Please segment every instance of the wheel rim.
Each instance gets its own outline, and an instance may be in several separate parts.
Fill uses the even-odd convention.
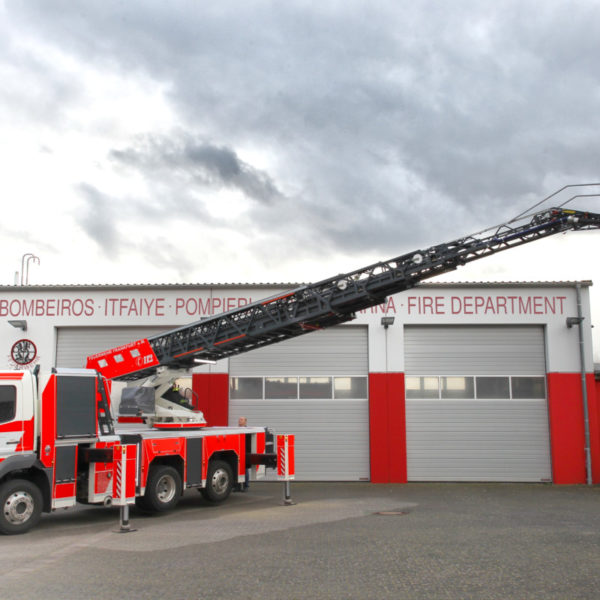
[[[175,496],[176,492],[176,483],[174,477],[165,473],[158,481],[157,484],[157,497],[161,503],[167,503],[171,501]]]
[[[4,516],[9,523],[15,525],[19,525],[24,523],[31,518],[34,511],[35,505],[34,501],[31,495],[23,491],[16,491],[8,497],[4,505]]]
[[[227,471],[222,468],[217,468],[213,474],[211,482],[213,490],[219,495],[224,494],[227,490],[229,483],[229,475]]]

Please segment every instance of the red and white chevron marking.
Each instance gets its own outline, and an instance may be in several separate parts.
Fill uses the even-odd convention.
[[[277,450],[278,460],[277,475],[279,480],[290,480],[295,478],[294,451],[294,435],[277,435]]]
[[[115,445],[113,449],[113,504],[117,506],[123,506],[135,502],[136,478],[137,445]]]

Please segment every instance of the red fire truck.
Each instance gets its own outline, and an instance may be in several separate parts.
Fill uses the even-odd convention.
[[[260,474],[267,468],[276,468],[281,478],[288,481],[294,476],[292,436],[279,439],[276,448],[271,432],[263,427],[208,427],[201,413],[181,405],[172,381],[198,364],[227,357],[353,319],[357,311],[383,303],[387,295],[407,290],[422,280],[491,254],[568,230],[599,229],[600,215],[559,208],[529,214],[491,229],[444,244],[417,251],[309,285],[198,322],[89,357],[86,369],[54,369],[48,374],[36,371],[0,371],[0,532],[6,534],[24,533],[38,522],[41,513],[74,506],[77,502],[126,506],[134,501],[144,511],[167,511],[175,506],[185,489],[196,487],[210,503],[226,500],[234,486],[242,485],[251,471]],[[113,419],[110,391],[116,381],[125,382],[119,405],[120,419]]]
[[[173,417],[146,417],[152,407],[142,404],[137,417],[124,418],[130,423],[115,423],[112,418],[107,379],[91,369],[56,369],[45,375],[29,371],[0,372],[0,471],[1,533],[22,533],[35,525],[41,513],[74,506],[76,502],[108,505],[134,502],[145,511],[167,511],[176,505],[184,489],[197,487],[208,501],[217,503],[227,499],[234,485],[244,484],[248,469],[259,470],[278,466],[270,432],[261,427],[205,427],[200,413],[173,405]],[[151,404],[155,387],[140,388],[143,401]],[[293,477],[293,463],[287,467]]]

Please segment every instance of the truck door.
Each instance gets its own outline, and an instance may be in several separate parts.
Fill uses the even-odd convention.
[[[24,429],[22,411],[22,374],[15,373],[14,376],[7,374],[0,374],[0,461],[23,450],[23,443]]]

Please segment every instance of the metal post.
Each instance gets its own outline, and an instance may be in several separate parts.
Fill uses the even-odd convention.
[[[136,530],[131,528],[129,520],[129,505],[125,505],[120,507],[120,528],[119,533],[126,533],[131,532]]]
[[[290,480],[294,478],[293,452],[294,442],[294,435],[277,435],[277,442],[278,468],[278,478],[283,481],[284,485],[283,490],[283,505],[288,506],[296,504],[291,500],[291,487]]]
[[[39,257],[36,256],[32,254],[28,257],[26,261],[25,278],[25,284],[28,285],[29,283],[29,264],[30,260],[32,260],[39,265],[40,261]]]
[[[27,253],[23,255],[22,254],[21,267],[20,279],[20,283],[21,287],[24,283],[25,265],[27,258],[35,256],[31,253]]]
[[[286,480],[285,482],[284,480],[284,497],[283,504],[286,505],[294,505],[295,503],[291,498],[291,485],[290,480]]]
[[[127,533],[137,531],[130,526],[129,517],[129,503],[134,501],[135,473],[135,465],[137,458],[136,447],[132,446],[116,445],[113,449],[114,464],[113,487],[113,496],[112,503],[120,507],[120,527],[117,533]],[[128,459],[128,448],[133,455]]]

